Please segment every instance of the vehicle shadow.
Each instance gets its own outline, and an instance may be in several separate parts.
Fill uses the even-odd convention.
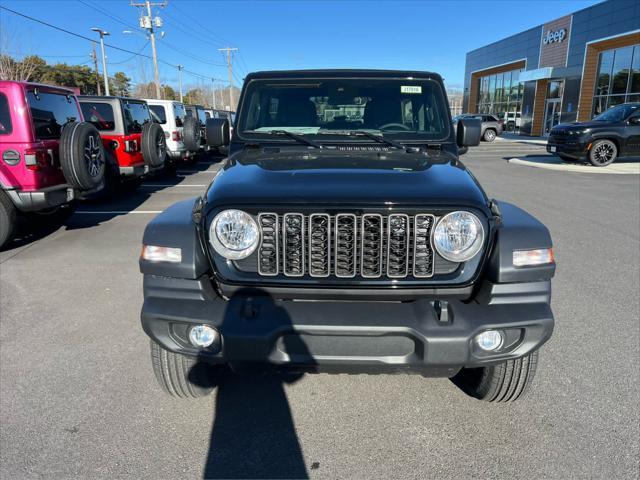
[[[236,364],[237,373],[229,371],[217,381],[215,409],[209,447],[203,474],[204,479],[216,479],[239,478],[250,479],[279,478],[309,478],[284,387],[301,379],[303,373],[285,373],[265,370],[258,367],[245,367],[240,370]],[[258,294],[255,290],[249,293],[245,291],[230,300],[220,329],[228,345],[232,345],[235,337],[248,330],[259,331],[260,327],[252,323],[259,320],[244,319],[238,316],[238,308],[246,308],[246,303],[240,303],[237,297]],[[292,333],[291,320],[284,309],[276,305],[269,296],[260,296],[254,308],[268,314],[270,319],[278,318],[280,331]],[[297,359],[309,355],[303,340],[297,335],[284,335],[280,349],[289,352],[294,352]],[[256,363],[267,362],[270,348],[262,352],[258,346],[252,351]],[[236,350],[243,347],[239,344],[235,344]]]

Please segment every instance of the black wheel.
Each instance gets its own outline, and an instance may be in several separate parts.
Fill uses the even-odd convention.
[[[616,145],[612,141],[604,139],[594,141],[588,154],[588,160],[592,165],[597,167],[606,166],[614,162],[617,156],[618,152]]]
[[[201,144],[202,134],[199,122],[193,117],[186,117],[183,123],[183,139],[185,146],[189,151],[194,152],[198,152]]]
[[[488,142],[492,142],[495,140],[496,136],[496,131],[492,129],[487,129],[484,134],[483,137],[484,141]]]
[[[15,229],[17,217],[17,213],[14,204],[5,192],[0,191],[0,248],[6,244],[11,239]]]
[[[509,402],[517,400],[527,391],[535,375],[538,358],[537,351],[526,356],[495,365],[481,368],[464,368],[451,380],[468,395],[481,400],[491,402]]]
[[[147,165],[152,168],[159,168],[164,165],[167,154],[166,140],[163,129],[157,123],[151,122],[147,122],[143,127],[141,138],[142,148],[141,148],[144,160]]]
[[[210,394],[225,374],[226,370],[224,366],[215,366],[200,362],[194,357],[177,354],[164,349],[151,339],[151,357],[154,373],[160,386],[165,392],[174,397],[191,398],[203,397]]]
[[[84,122],[80,123],[72,122],[64,126],[61,133],[59,152],[60,161],[65,178],[70,185],[81,190],[90,190],[96,188],[102,183],[105,172],[105,153],[101,138],[97,129],[90,123]]]

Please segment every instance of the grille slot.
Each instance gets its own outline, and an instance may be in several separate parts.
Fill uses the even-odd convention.
[[[414,217],[414,238],[413,261],[413,275],[417,278],[427,278],[433,276],[434,270],[433,250],[431,246],[431,233],[434,222],[434,215],[421,214]]]
[[[361,275],[365,278],[378,278],[382,275],[383,253],[383,217],[378,214],[366,214],[362,216],[361,231]]]
[[[390,278],[403,278],[408,275],[409,259],[409,219],[408,215],[402,214],[393,214],[388,216],[387,247],[387,276]]]
[[[299,277],[304,275],[305,271],[305,256],[304,252],[305,242],[304,215],[296,213],[289,213],[284,215],[283,220],[283,270],[285,275],[293,277]]]
[[[258,253],[258,271],[260,275],[269,276],[277,276],[279,269],[279,246],[278,223],[278,216],[274,213],[261,213],[258,217],[260,227],[262,232],[260,245]]]
[[[330,248],[331,226],[330,216],[326,214],[312,214],[309,218],[309,274],[313,277],[328,277],[330,272]]]
[[[351,214],[337,214],[335,221],[335,276],[342,278],[349,278],[354,277],[356,273],[357,229],[357,220],[355,215]]]
[[[437,218],[432,214],[423,213],[412,215],[394,213],[387,215],[368,213],[358,215],[347,213],[332,215],[321,213],[304,214],[300,213],[259,213],[257,217],[261,232],[261,242],[257,252],[257,273],[262,276],[275,276],[324,278],[328,277],[376,279],[429,278],[435,275],[446,275],[454,272],[458,265],[435,256],[431,241],[431,234]],[[256,272],[256,262],[251,269],[250,263],[241,270]]]

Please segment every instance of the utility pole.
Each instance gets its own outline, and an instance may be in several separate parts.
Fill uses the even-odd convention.
[[[107,68],[106,63],[106,58],[104,46],[104,36],[110,35],[108,32],[94,26],[91,30],[95,32],[99,33],[100,37],[101,51],[102,56],[103,72],[105,92],[105,95],[108,96],[110,95],[109,89]]]
[[[179,97],[181,104],[183,101],[183,97],[182,78],[182,71],[183,65],[177,65],[178,70],[179,74]]]
[[[141,16],[141,27],[148,30],[152,48],[152,54],[154,66],[154,80],[156,92],[156,98],[161,99],[161,89],[160,85],[156,46],[155,41],[154,24],[158,27],[163,26],[160,17],[152,18],[151,6],[165,7],[167,3],[166,1],[160,2],[152,2],[147,0],[143,3],[137,3],[131,2],[131,6],[138,7],[146,7],[147,16]]]
[[[93,47],[92,51],[91,56],[93,60],[95,70],[96,82],[97,92],[98,96],[102,96],[99,74],[98,65],[98,61],[96,51],[96,46],[95,42],[92,42],[92,47]]]
[[[212,101],[213,109],[214,109],[218,108],[216,107],[215,88],[215,80],[216,79],[212,78]]]
[[[239,48],[233,48],[227,47],[225,48],[220,48],[219,51],[226,52],[226,60],[228,68],[229,88],[229,109],[231,110],[234,104],[233,93],[233,82],[232,59],[231,52],[237,52]]]

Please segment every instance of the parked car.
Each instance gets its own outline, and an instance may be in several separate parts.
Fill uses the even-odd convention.
[[[93,125],[84,122],[77,98],[71,90],[53,86],[11,81],[0,81],[0,205],[0,248],[13,236],[19,216],[41,223],[43,218],[29,214],[46,214],[50,218],[74,200],[100,190],[104,184],[105,158],[99,134]]]
[[[206,395],[226,369],[273,368],[296,371],[361,373],[406,372],[449,377],[467,393],[485,401],[513,401],[522,395],[534,379],[539,349],[552,335],[554,320],[550,305],[551,281],[555,270],[550,233],[539,221],[513,204],[489,199],[471,173],[458,160],[458,149],[480,143],[481,125],[476,118],[461,118],[454,135],[442,77],[426,72],[363,70],[255,72],[248,75],[241,96],[235,135],[230,141],[227,119],[208,119],[208,144],[214,146],[230,144],[231,157],[201,196],[174,204],[149,223],[144,234],[140,268],[144,276],[143,330],[151,337],[151,360],[160,385],[170,394],[183,397]],[[361,111],[349,124],[316,114],[321,108]]]
[[[168,100],[145,99],[150,109],[156,123],[160,124],[164,132],[167,146],[167,156],[173,161],[190,158],[196,153],[198,148],[191,149],[190,151],[184,143],[195,143],[196,139],[199,145],[199,138],[200,132],[197,122],[190,118],[187,122],[185,133],[185,122],[187,115],[184,105],[180,102]],[[190,140],[185,142],[185,136]]]
[[[640,103],[626,103],[612,107],[589,121],[558,125],[551,130],[547,143],[547,151],[557,155],[564,160],[586,160],[593,165],[599,167],[611,164],[619,157],[640,156]]]
[[[100,133],[106,154],[107,168],[106,180],[108,189],[112,191],[121,181],[131,188],[137,186],[144,175],[163,169],[167,153],[166,142],[163,130],[157,123],[153,122],[148,105],[145,100],[111,96],[79,96],[80,104],[86,121],[91,122]]]
[[[504,122],[495,116],[488,114],[462,114],[453,118],[454,127],[459,119],[464,118],[475,118],[481,121],[482,128],[481,139],[487,142],[493,142],[497,136],[503,135],[504,127]]]
[[[521,124],[521,112],[505,112],[503,118],[503,123],[505,131],[512,132],[519,131]]]
[[[199,146],[197,150],[202,151],[206,149],[206,132],[205,128],[207,119],[204,107],[200,105],[196,105],[186,104],[185,109],[188,117],[190,117],[196,120],[200,129]]]

